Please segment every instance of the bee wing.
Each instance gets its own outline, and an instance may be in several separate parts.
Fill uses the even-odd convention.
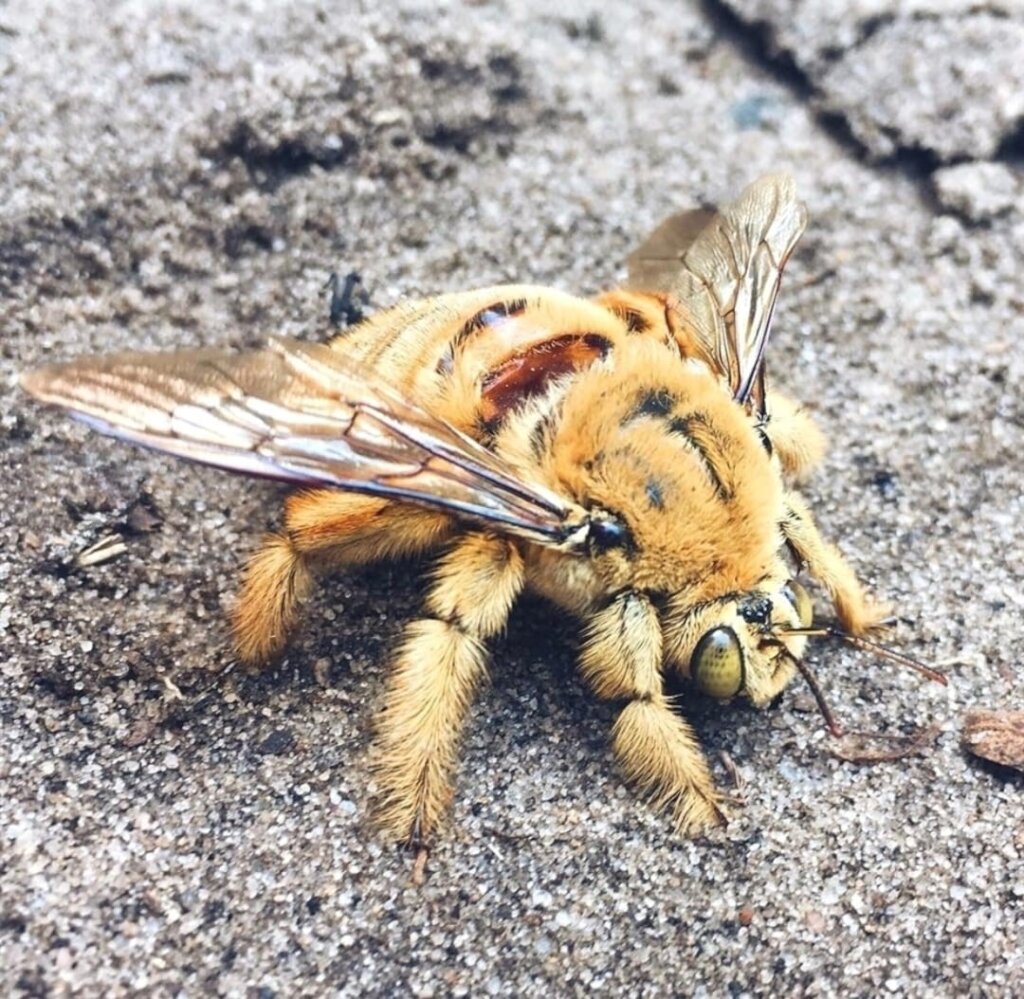
[[[161,451],[228,470],[299,483],[327,485],[419,504],[489,524],[539,543],[569,548],[576,544],[584,512],[542,486],[512,477],[504,464],[475,441],[406,400],[373,373],[324,345],[275,337],[264,350],[242,353],[205,349],[156,354],[126,353],[86,358],[34,370],[21,378],[24,389],[44,402],[60,406],[99,431]]]
[[[708,219],[705,213],[686,213],[668,219],[629,259],[631,286],[640,287],[652,275],[657,281],[655,287],[670,294],[670,303],[709,361],[726,379],[738,401],[763,407],[763,355],[784,267],[806,225],[806,207],[797,199],[793,177],[781,173],[767,175],[750,184],[736,200]]]
[[[675,282],[683,266],[684,256],[697,237],[718,214],[709,207],[678,212],[668,217],[627,257],[628,287],[637,290],[668,290]]]

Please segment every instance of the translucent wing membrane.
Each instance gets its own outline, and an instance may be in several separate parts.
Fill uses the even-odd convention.
[[[373,374],[325,346],[281,338],[272,340],[266,350],[244,353],[202,349],[161,354],[127,353],[88,358],[38,369],[23,376],[23,388],[39,399],[64,408],[99,431],[178,456],[225,469],[299,483],[327,485],[420,504],[500,527],[506,532],[548,545],[569,548],[579,544],[585,513],[542,486],[512,478],[502,462],[470,438],[412,404]]]
[[[693,209],[674,214],[665,219],[627,259],[628,285],[635,290],[669,290],[678,278],[685,254],[700,233],[713,221],[717,214],[714,209]]]
[[[707,212],[689,212],[667,219],[629,259],[629,285],[640,290],[660,290],[669,293],[671,306],[704,353],[708,362],[725,376],[737,400],[763,408],[763,355],[784,267],[806,224],[806,207],[797,200],[791,176],[773,173],[754,182],[732,203],[709,217]]]

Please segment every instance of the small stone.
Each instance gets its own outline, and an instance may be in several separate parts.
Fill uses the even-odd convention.
[[[939,169],[931,176],[936,197],[943,208],[960,216],[971,223],[983,223],[1012,210],[1019,202],[1022,192],[1021,178],[1006,164],[992,162],[971,162]]]
[[[808,928],[814,932],[821,933],[825,931],[826,927],[826,920],[824,915],[818,910],[810,910],[805,913],[804,921]]]
[[[162,518],[150,500],[145,497],[134,504],[128,512],[126,519],[127,525],[131,532],[138,534],[152,533],[162,525]]]
[[[321,687],[330,687],[330,681],[331,660],[325,657],[320,657],[313,664],[313,673],[316,683]]]
[[[282,755],[291,751],[295,744],[295,735],[290,729],[277,729],[270,733],[259,745],[258,752],[265,755]]]

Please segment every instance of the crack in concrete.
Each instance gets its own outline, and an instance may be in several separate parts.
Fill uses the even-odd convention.
[[[765,19],[746,20],[722,0],[700,0],[704,14],[723,38],[734,46],[746,60],[784,86],[810,108],[817,123],[839,145],[879,170],[894,170],[917,182],[924,203],[935,211],[941,210],[929,183],[932,173],[937,169],[967,162],[996,162],[1019,163],[1024,156],[1024,118],[1001,140],[995,154],[989,157],[952,156],[946,159],[928,145],[908,141],[897,126],[873,121],[875,129],[890,140],[893,151],[881,156],[856,134],[848,110],[834,104],[793,52],[780,41],[774,23]],[[858,27],[857,39],[846,46],[822,49],[819,54],[823,62],[838,64],[898,20],[896,14],[886,13],[864,19]],[[908,14],[907,20],[929,22],[964,19],[981,13],[1012,21],[1011,11],[999,5],[979,4],[955,14],[922,10]]]
[[[719,0],[700,0],[705,13],[723,38],[735,46],[747,61],[786,87],[812,110],[814,119],[826,134],[861,161],[868,158],[876,169],[897,171],[916,181],[923,203],[937,210],[937,203],[927,182],[931,174],[941,163],[930,149],[897,143],[893,134],[896,151],[888,157],[872,157],[870,149],[856,136],[845,113],[840,109],[815,103],[824,101],[824,96],[811,78],[791,54],[777,42],[773,26],[767,21],[746,22]],[[869,33],[873,35],[888,17],[880,15],[877,26]]]

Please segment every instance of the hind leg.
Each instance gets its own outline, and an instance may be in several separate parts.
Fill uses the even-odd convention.
[[[442,515],[382,499],[334,490],[322,489],[294,494],[285,503],[285,531],[268,536],[259,550],[251,557],[244,572],[242,586],[230,617],[236,653],[245,664],[258,665],[270,660],[282,650],[297,620],[302,603],[310,596],[317,575],[341,566],[365,564],[384,558],[417,554],[433,548],[447,536],[451,521]]]

